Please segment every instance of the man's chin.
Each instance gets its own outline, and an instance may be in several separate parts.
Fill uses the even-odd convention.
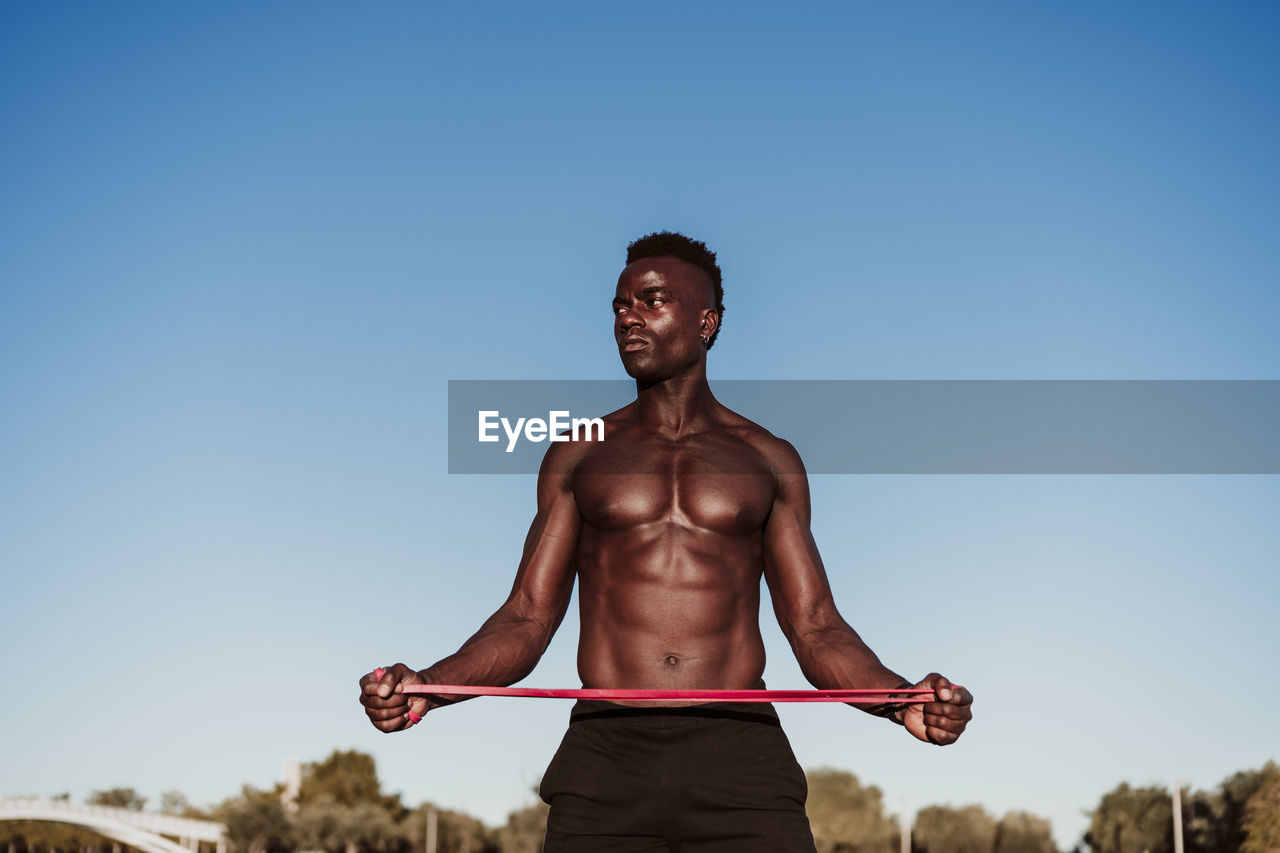
[[[680,365],[661,360],[648,358],[646,352],[635,352],[633,353],[622,353],[622,362],[624,369],[628,375],[639,383],[652,385],[669,380],[692,368],[694,364]]]
[[[641,381],[650,381],[652,378],[652,371],[642,358],[637,358],[633,353],[622,353],[622,364],[627,374],[634,379]]]
[[[637,366],[627,365],[624,364],[624,369],[629,376],[639,382],[650,382],[654,381],[652,374]]]

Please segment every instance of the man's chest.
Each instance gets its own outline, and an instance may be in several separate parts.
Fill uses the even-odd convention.
[[[742,444],[692,440],[677,442],[650,439],[616,442],[612,447],[603,446],[577,466],[572,487],[583,520],[601,532],[625,530],[663,522],[724,535],[746,535],[762,529],[774,499],[775,479],[759,458]]]

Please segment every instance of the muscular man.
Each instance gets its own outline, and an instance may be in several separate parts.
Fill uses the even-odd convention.
[[[807,476],[793,446],[717,402],[706,379],[706,356],[718,335],[724,310],[720,268],[705,244],[663,231],[632,243],[613,298],[614,330],[623,365],[637,385],[637,400],[607,417],[604,441],[552,443],[537,480],[537,508],[509,598],[457,652],[418,672],[402,664],[361,678],[361,700],[373,725],[384,732],[403,730],[449,699],[402,695],[402,684],[510,685],[531,673],[566,612],[575,578],[580,586],[579,674],[584,687],[746,689],[763,687],[764,648],[759,626],[760,579],[768,584],[777,618],[807,679],[817,688],[929,688],[935,695],[928,704],[868,709],[902,724],[915,738],[937,744],[954,743],[971,717],[969,692],[934,672],[914,685],[884,666],[838,613],[812,534]],[[716,703],[683,706],[578,702],[564,741],[543,778],[541,794],[550,805],[546,852],[679,851],[787,853],[815,849],[804,812],[805,780],[769,705]]]

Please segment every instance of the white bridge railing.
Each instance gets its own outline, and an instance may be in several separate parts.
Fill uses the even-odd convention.
[[[28,798],[0,798],[0,820],[40,820],[60,822],[84,827],[147,853],[198,853],[200,841],[213,842],[218,853],[226,853],[226,826],[216,822],[103,806],[85,805],[58,799]]]

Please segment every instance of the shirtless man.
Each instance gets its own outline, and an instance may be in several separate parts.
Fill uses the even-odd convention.
[[[807,679],[817,688],[929,688],[935,695],[928,704],[864,709],[899,722],[915,738],[942,746],[956,741],[971,717],[969,692],[934,672],[914,685],[884,666],[838,613],[810,527],[810,496],[802,463],[793,446],[717,402],[706,379],[706,357],[720,329],[723,293],[716,258],[701,242],[663,231],[632,243],[613,298],[614,331],[624,367],[637,384],[637,400],[606,418],[605,441],[551,443],[537,479],[537,507],[511,593],[505,602],[457,652],[419,672],[401,664],[361,678],[361,701],[373,726],[385,732],[406,730],[430,710],[452,700],[399,693],[407,683],[510,685],[531,673],[567,610],[576,577],[580,587],[579,675],[586,688],[750,689],[762,687],[765,653],[759,626],[760,579],[769,585],[777,619]],[[549,805],[547,852],[678,851],[786,853],[815,850],[804,811],[805,782],[770,706],[720,703],[676,707],[579,701],[564,741],[543,778],[541,793]]]

